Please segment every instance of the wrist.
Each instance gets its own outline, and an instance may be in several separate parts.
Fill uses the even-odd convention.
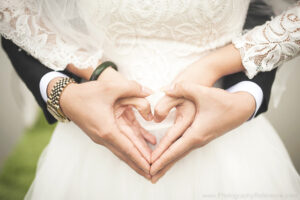
[[[210,53],[200,60],[198,61],[200,66],[201,65],[205,67],[208,73],[209,73],[213,80],[217,81],[219,79],[227,75],[239,72],[243,70],[243,67],[241,57],[239,51],[231,44],[216,50]]]
[[[75,98],[72,98],[72,94],[76,93],[76,86],[78,86],[78,83],[69,83],[64,89],[64,90],[60,96],[59,105],[62,111],[65,115],[67,117],[70,119],[69,111],[67,107],[68,106],[72,105],[72,103],[69,103]]]
[[[107,81],[118,80],[122,77],[120,73],[111,67],[109,67],[105,69],[98,78],[97,81]]]
[[[242,63],[240,52],[235,48],[233,44],[230,44],[217,50],[208,55],[207,57],[213,69],[218,76],[220,78],[224,76],[242,71],[244,69]]]
[[[51,116],[55,117],[58,121],[63,122],[67,122],[71,121],[69,119],[62,110],[61,105],[61,97],[65,90],[70,84],[75,83],[74,79],[68,77],[66,78],[59,78],[52,80],[52,85],[54,82],[54,85],[51,90],[49,97],[47,101],[47,107],[48,111],[53,115]]]
[[[180,74],[178,75],[174,81],[174,83],[183,82],[188,82],[198,84],[204,86],[210,87],[214,85],[214,83],[218,80],[220,75],[215,70],[215,68],[210,65],[209,62],[208,62],[200,60],[191,65],[184,71]]]
[[[236,101],[235,105],[238,106],[238,110],[245,115],[245,121],[251,118],[255,112],[256,108],[256,101],[254,97],[250,93],[242,91],[240,91],[232,94],[236,95],[235,96]]]

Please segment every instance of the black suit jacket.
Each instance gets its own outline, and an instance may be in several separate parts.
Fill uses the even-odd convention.
[[[2,38],[2,46],[5,51],[10,59],[13,66],[20,77],[34,96],[39,105],[42,109],[46,118],[49,123],[55,123],[56,121],[48,111],[47,112],[46,104],[43,100],[39,88],[39,83],[42,77],[48,72],[53,71],[42,64],[37,60],[22,50],[11,41],[6,39]],[[259,73],[254,79],[250,80],[245,76],[243,72],[228,76],[224,78],[223,83],[225,89],[239,82],[248,80],[249,81],[253,81],[261,87],[263,91],[264,97],[262,105],[256,115],[256,116],[268,109],[268,105],[270,97],[271,88],[276,74],[276,69],[270,72]],[[253,27],[264,23],[269,20],[273,13],[271,9],[261,0],[254,0],[250,5],[245,26],[245,28],[249,29]],[[63,73],[73,77],[78,80],[78,77],[74,77],[73,75],[65,71]]]

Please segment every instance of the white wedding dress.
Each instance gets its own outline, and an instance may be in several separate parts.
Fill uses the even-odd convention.
[[[300,199],[300,178],[294,167],[284,146],[273,127],[264,116],[260,116],[191,153],[174,165],[161,180],[154,185],[136,173],[107,149],[92,142],[90,138],[73,123],[58,124],[50,142],[40,158],[35,179],[25,199],[48,200],[66,200],[122,199],[129,200],[188,199]],[[1,10],[7,22],[0,23],[1,32],[49,67],[55,69],[62,69],[69,63],[74,63],[77,67],[95,66],[98,59],[114,61],[123,75],[156,91],[173,80],[176,75],[187,66],[207,53],[230,42],[241,33],[249,4],[249,0],[220,0],[216,1],[178,0],[167,1],[163,0],[142,1],[138,0],[114,0],[108,1],[86,0],[80,5],[103,32],[105,40],[101,49],[93,54],[88,54],[75,44],[64,42],[55,31],[41,25],[36,18],[34,5],[20,0],[5,0]],[[159,139],[164,135],[168,127],[172,126],[174,112],[160,124],[145,122],[137,115],[143,126]],[[162,93],[158,92],[148,98],[152,105],[161,97]],[[10,19],[15,19],[15,23],[11,26]],[[52,40],[47,39],[51,34]],[[11,11],[8,7],[14,7]]]

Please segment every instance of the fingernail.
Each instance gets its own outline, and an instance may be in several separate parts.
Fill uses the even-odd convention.
[[[148,180],[151,180],[152,176],[151,178],[151,175],[147,174],[146,177]]]
[[[153,116],[152,113],[149,113],[148,116],[147,116],[149,121],[153,120]]]
[[[150,89],[150,88],[143,86],[142,88],[142,92],[148,94],[149,95],[153,94],[153,90]]]
[[[154,122],[159,123],[162,121],[156,116],[154,116]]]
[[[151,179],[151,183],[154,184],[156,183],[156,180],[155,179]]]
[[[172,92],[174,90],[175,86],[175,84],[171,84],[171,85],[163,88],[163,92],[167,93],[168,92]]]

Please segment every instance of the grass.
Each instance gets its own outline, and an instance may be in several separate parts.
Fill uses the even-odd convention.
[[[38,159],[42,151],[48,143],[50,139],[52,133],[55,126],[53,125],[48,125],[41,113],[38,119],[34,126],[26,130],[20,141],[11,154],[7,159],[1,171],[0,176],[0,200],[16,200],[23,199],[32,182],[34,177]]]

